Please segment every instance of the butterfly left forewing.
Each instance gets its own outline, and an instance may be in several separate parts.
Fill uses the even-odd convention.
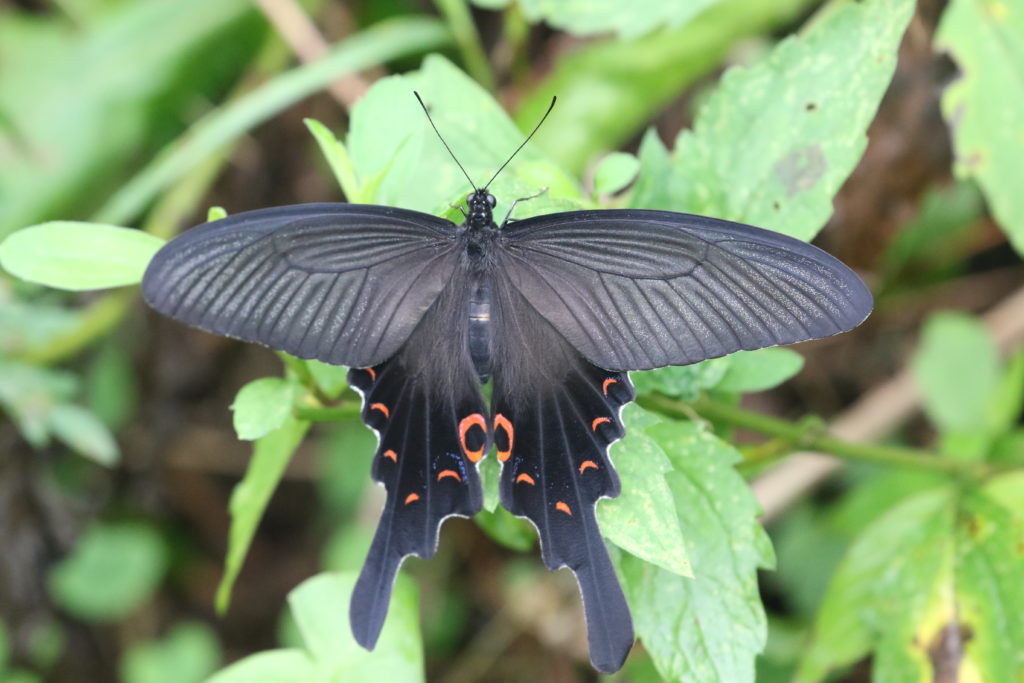
[[[449,397],[434,390],[421,372],[401,356],[373,368],[350,370],[349,383],[363,395],[363,421],[380,435],[373,466],[373,478],[387,489],[387,498],[372,544],[351,598],[350,619],[355,640],[370,650],[375,645],[386,616],[397,571],[406,556],[431,557],[436,550],[440,524],[451,515],[470,517],[482,508],[482,492],[476,465],[488,447],[487,419],[482,399],[471,378],[456,385],[464,390]]]

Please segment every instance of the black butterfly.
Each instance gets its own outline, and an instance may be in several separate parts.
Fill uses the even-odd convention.
[[[493,447],[501,464],[501,504],[537,527],[544,561],[552,571],[566,565],[575,572],[583,595],[592,664],[603,673],[619,670],[635,640],[630,614],[595,520],[597,500],[618,495],[621,486],[607,451],[624,433],[619,411],[636,396],[626,372],[693,363],[731,353],[834,335],[857,326],[870,312],[873,298],[857,276],[834,257],[801,241],[750,226],[695,215],[651,210],[593,210],[558,213],[496,224],[489,184],[469,194],[463,224],[410,210],[372,205],[310,204],[251,211],[189,229],[158,252],[145,273],[142,292],[152,308],[192,326],[350,368],[349,383],[363,395],[362,419],[380,435],[372,476],[387,488],[387,501],[349,607],[355,640],[372,649],[383,626],[396,573],[405,556],[432,557],[442,521],[451,515],[472,516],[483,506],[477,464]],[[486,406],[480,384],[493,377],[492,405]]]

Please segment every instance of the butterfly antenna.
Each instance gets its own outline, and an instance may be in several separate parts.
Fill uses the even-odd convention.
[[[414,91],[414,95],[419,102],[425,113],[428,120],[444,146],[467,179],[475,192],[478,189],[471,179],[466,171],[454,154],[442,136],[437,127],[434,123],[431,117],[428,109],[418,92]]]
[[[547,110],[533,130],[507,160],[497,171],[483,188],[485,191],[489,186],[518,153],[529,141],[537,131],[550,113],[555,105],[557,98],[554,95]]]

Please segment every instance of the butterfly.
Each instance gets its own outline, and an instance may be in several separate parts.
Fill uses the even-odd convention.
[[[478,464],[492,449],[501,465],[501,505],[537,527],[544,564],[552,570],[567,566],[575,573],[582,595],[592,665],[606,674],[621,668],[635,640],[630,612],[596,521],[596,502],[620,494],[620,482],[609,456],[609,446],[625,434],[620,410],[636,397],[627,372],[694,363],[731,353],[834,335],[859,325],[872,309],[872,296],[855,273],[823,250],[775,232],[703,216],[655,210],[580,210],[495,222],[496,199],[487,189],[515,152],[488,183],[467,195],[462,224],[419,212],[388,206],[316,203],[249,211],[194,227],[165,245],[150,262],[143,280],[143,297],[157,311],[195,327],[350,369],[349,384],[363,396],[362,420],[379,435],[371,476],[386,488],[387,499],[349,606],[353,637],[372,650],[384,623],[396,574],[408,555],[429,558],[436,551],[441,523],[450,516],[473,517],[484,504]],[[489,406],[481,390],[487,380],[493,382]]]

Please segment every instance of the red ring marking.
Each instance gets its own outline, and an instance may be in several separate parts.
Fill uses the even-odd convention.
[[[392,461],[397,463],[397,455],[394,450],[388,449],[382,455],[383,458],[391,459]]]
[[[609,423],[610,419],[606,417],[597,417],[592,422],[592,430],[595,431],[597,430],[598,426],[604,423]]]
[[[519,483],[527,483],[531,485],[535,485],[535,481],[530,475],[525,473],[520,473],[514,482]]]
[[[404,503],[407,505],[420,499],[419,494],[415,493],[410,493],[405,499]]]
[[[467,457],[473,462],[477,462],[482,458],[484,451],[483,445],[477,450],[469,450],[466,441],[467,432],[474,426],[478,426],[486,432],[486,422],[483,416],[477,412],[462,419],[459,424],[459,433],[460,443]]]
[[[505,450],[497,449],[497,455],[499,461],[504,462],[510,457],[514,441],[514,430],[511,422],[501,414],[496,414],[494,422],[494,429],[502,428],[505,432],[508,438],[508,448]]]
[[[440,472],[437,476],[437,481],[441,481],[442,479],[450,477],[455,479],[460,482],[462,481],[459,473],[454,470],[447,469]]]
[[[373,368],[368,367],[363,369],[370,374],[371,378],[371,380],[376,380],[376,373]]]
[[[385,418],[389,418],[390,414],[389,410],[385,404],[381,403],[374,403],[370,405],[370,410],[378,410],[384,414]]]
[[[561,501],[557,501],[555,505],[555,509],[564,513],[572,517],[572,512],[569,506],[565,502]]]
[[[581,475],[588,469],[599,469],[598,464],[591,460],[586,460],[582,462],[579,468],[579,472]]]

